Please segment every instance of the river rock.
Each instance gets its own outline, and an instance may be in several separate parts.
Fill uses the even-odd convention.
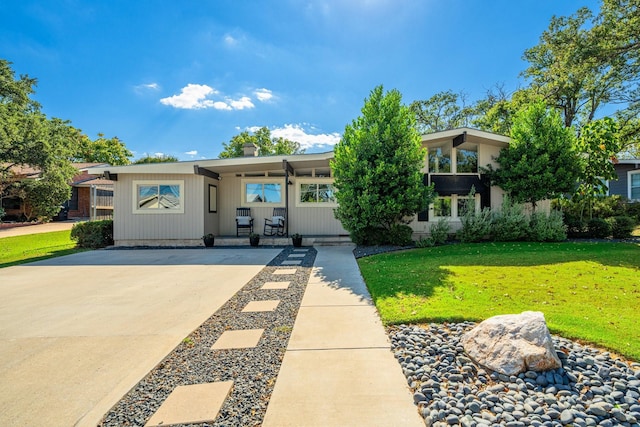
[[[461,342],[466,353],[477,363],[493,371],[507,375],[517,375],[528,370],[537,372],[560,368],[562,364],[556,354],[551,337],[542,312],[527,311],[517,315],[505,315],[495,316],[484,321],[463,335]]]

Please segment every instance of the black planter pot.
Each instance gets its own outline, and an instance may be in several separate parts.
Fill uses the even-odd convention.
[[[293,246],[296,247],[301,247],[302,245],[302,237],[292,237]]]
[[[203,240],[205,247],[213,247],[214,245],[214,237],[204,237]]]
[[[259,246],[260,236],[254,236],[256,237],[251,237],[249,238],[250,244],[251,246],[255,247]]]

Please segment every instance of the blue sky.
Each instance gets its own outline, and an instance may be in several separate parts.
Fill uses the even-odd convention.
[[[497,82],[511,92],[524,83],[518,74],[527,66],[521,58],[525,49],[535,45],[553,15],[569,15],[584,5],[597,12],[600,3],[594,0],[305,0],[119,1],[65,0],[55,1],[3,0],[0,4],[0,58],[10,60],[16,73],[38,78],[36,97],[47,115],[69,120],[93,139],[100,132],[109,137],[118,136],[137,157],[163,152],[185,160],[218,157],[224,143],[243,130],[266,126],[276,135],[299,141],[310,152],[328,151],[339,139],[346,125],[359,115],[365,98],[376,85],[400,91],[406,104],[448,89],[465,92],[470,103],[480,98]]]

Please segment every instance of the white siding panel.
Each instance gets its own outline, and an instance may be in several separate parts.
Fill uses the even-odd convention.
[[[170,240],[199,239],[203,233],[204,216],[203,177],[196,175],[169,174],[165,175],[149,174],[121,174],[115,184],[114,199],[114,240]],[[181,214],[133,214],[133,180],[162,181],[160,180],[184,181],[185,203],[185,212]]]

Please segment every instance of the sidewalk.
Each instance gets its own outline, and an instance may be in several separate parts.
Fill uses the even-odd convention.
[[[316,247],[318,253],[266,414],[263,426],[409,426],[424,427],[399,364],[393,357],[388,339],[362,278],[352,252],[353,247],[322,247]]]

